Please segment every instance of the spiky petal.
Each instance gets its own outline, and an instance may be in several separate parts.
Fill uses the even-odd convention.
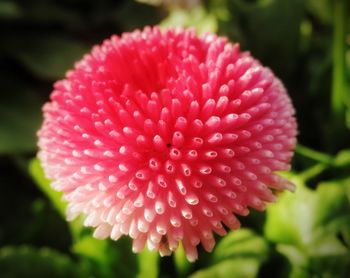
[[[197,259],[197,246],[200,242],[206,251],[211,251],[215,244],[213,233],[224,235],[227,229],[237,229],[240,225],[235,215],[248,215],[248,206],[262,211],[267,203],[275,200],[274,191],[293,188],[289,182],[278,176],[273,172],[289,169],[289,164],[296,141],[296,124],[293,107],[284,87],[269,69],[264,67],[247,52],[241,52],[238,44],[232,45],[224,38],[209,34],[198,37],[193,30],[148,28],[114,37],[97,46],[68,72],[65,79],[57,82],[50,101],[44,107],[44,122],[39,134],[39,157],[48,177],[53,180],[53,188],[63,192],[68,205],[68,220],[85,213],[85,225],[95,227],[94,236],[100,239],[110,237],[116,241],[121,235],[129,235],[133,240],[133,252],[140,252],[146,243],[150,250],[158,250],[163,255],[170,255],[182,240],[189,261]]]

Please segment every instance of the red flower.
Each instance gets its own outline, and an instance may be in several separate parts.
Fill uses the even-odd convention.
[[[225,228],[238,229],[240,224],[235,215],[248,215],[248,206],[260,210],[265,209],[265,204],[276,200],[272,190],[292,189],[291,184],[273,172],[288,169],[296,141],[296,122],[292,105],[284,87],[268,68],[264,67],[247,52],[240,52],[238,44],[232,45],[224,38],[209,34],[198,37],[193,30],[148,28],[114,37],[97,46],[68,72],[65,79],[56,83],[50,102],[44,106],[44,122],[39,134],[39,157],[48,177],[52,179],[54,188],[63,192],[68,204],[68,218],[72,219],[82,213],[86,215],[85,226],[97,227],[93,235],[98,238],[110,237],[116,240],[123,234],[133,237],[133,252],[141,252],[146,242],[150,250],[158,250],[163,255],[168,255],[178,247],[179,240],[183,243],[188,258],[191,262],[197,258],[197,246],[200,242],[207,251],[211,251],[215,244],[213,232],[223,236],[226,232]]]

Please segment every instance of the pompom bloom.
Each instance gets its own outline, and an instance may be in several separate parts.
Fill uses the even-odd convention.
[[[215,244],[213,233],[224,235],[227,229],[238,229],[240,224],[235,215],[247,215],[249,207],[261,210],[265,208],[265,203],[275,201],[274,191],[292,189],[292,185],[273,172],[289,169],[289,164],[296,141],[296,122],[292,105],[284,87],[268,68],[264,67],[247,52],[240,52],[239,45],[228,43],[227,39],[210,34],[197,36],[193,30],[169,29],[162,31],[156,27],[115,36],[96,47],[68,72],[65,79],[57,82],[49,103],[44,106],[44,122],[39,134],[39,156],[47,176],[54,181],[52,186],[63,193],[68,203],[68,218],[72,219],[80,214],[86,215],[85,225],[95,227],[94,236],[98,238],[110,237],[116,241],[122,234],[129,235],[133,240],[133,252],[140,252],[146,243],[150,250],[158,250],[163,255],[170,255],[182,241],[188,259],[193,262],[197,257],[197,245],[201,243],[205,250],[211,251]]]

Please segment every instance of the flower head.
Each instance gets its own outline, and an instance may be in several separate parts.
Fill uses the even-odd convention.
[[[44,107],[44,123],[39,132],[39,156],[47,176],[53,180],[53,188],[63,192],[68,205],[67,213],[69,220],[80,214],[86,215],[85,225],[95,227],[94,236],[98,238],[110,237],[116,241],[122,234],[129,235],[133,240],[133,252],[140,252],[146,243],[150,250],[158,250],[163,255],[169,255],[182,241],[188,260],[197,259],[197,245],[201,243],[205,250],[211,251],[215,244],[213,233],[224,235],[227,229],[238,229],[240,224],[235,215],[247,215],[249,207],[261,210],[265,208],[265,204],[275,200],[274,192],[285,189],[292,189],[292,185],[273,172],[289,169],[289,164],[296,141],[296,124],[293,107],[284,87],[269,69],[263,66],[247,52],[241,52],[238,44],[231,45],[227,39],[210,34],[197,36],[193,30],[146,28],[142,31],[136,31],[113,37],[97,46],[68,72],[65,79],[56,83],[50,101]]]

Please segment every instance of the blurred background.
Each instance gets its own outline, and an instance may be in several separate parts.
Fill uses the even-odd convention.
[[[185,1],[155,0],[123,1],[101,0],[0,0],[0,218],[0,277],[205,277],[350,277],[350,58],[350,5],[347,0],[200,0]],[[200,250],[199,259],[195,264],[188,264],[181,249],[171,257],[161,258],[156,254],[145,251],[139,255],[132,254],[129,240],[125,237],[117,242],[96,240],[91,237],[91,231],[82,228],[79,220],[68,224],[64,219],[64,207],[59,194],[51,190],[36,158],[36,133],[42,121],[41,107],[48,99],[53,82],[64,77],[65,72],[93,46],[112,35],[156,24],[163,26],[194,26],[199,33],[210,31],[226,36],[233,42],[237,42],[268,66],[283,80],[296,107],[299,126],[299,143],[293,162],[293,170],[285,175],[297,185],[296,193],[282,193],[278,202],[263,213],[254,213],[242,220],[243,228],[220,239],[212,254]]]

